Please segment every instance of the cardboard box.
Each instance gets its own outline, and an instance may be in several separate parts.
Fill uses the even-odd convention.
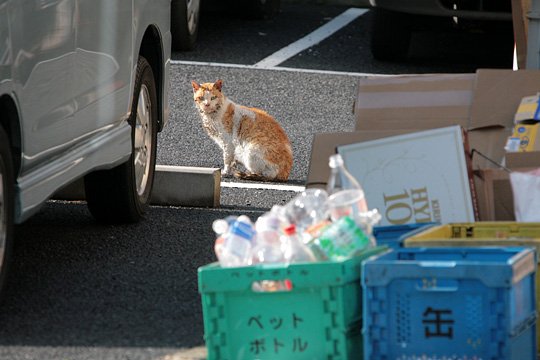
[[[480,218],[485,221],[515,221],[513,198],[513,194],[509,175],[509,171],[521,171],[525,172],[533,169],[540,168],[540,151],[529,152],[507,153],[505,157],[506,169],[496,168],[488,169],[486,168],[475,171],[475,181],[479,203]]]
[[[529,170],[535,168],[540,168],[540,151],[533,151],[531,152],[509,153],[505,154],[505,160],[506,166],[512,169],[524,169]]]
[[[505,70],[479,69],[476,73],[476,82],[471,109],[469,125],[467,129],[476,129],[493,126],[499,126],[508,128],[512,128],[514,124],[513,120],[522,98],[531,94],[537,93],[540,87],[540,70],[517,70],[519,71]]]
[[[366,77],[359,80],[357,99],[355,103],[356,130],[425,129],[455,125],[460,125],[469,130],[495,126],[502,127],[512,127],[515,113],[523,97],[537,93],[540,80],[540,70],[515,70],[479,69],[475,74],[446,74],[408,75],[388,77]]]
[[[497,168],[499,164],[503,164],[506,152],[504,148],[508,137],[513,133],[511,129],[499,127],[490,127],[486,128],[468,130],[468,135],[469,143],[472,154],[473,169],[492,168]]]
[[[349,171],[362,184],[369,207],[378,209],[382,217],[380,225],[395,225],[432,222],[446,223],[451,222],[471,222],[477,220],[476,198],[473,183],[466,132],[458,125],[421,131],[352,144],[339,146],[338,151],[342,156]]]
[[[356,130],[373,130],[426,129],[456,125],[460,125],[467,128],[470,115],[475,79],[475,74],[434,74],[430,75],[411,75],[387,77],[366,77],[359,80],[357,99],[355,103]]]
[[[506,200],[503,198],[503,205],[495,204],[498,208],[493,212],[493,203],[498,200],[493,199],[494,190],[496,193],[509,187],[509,183],[502,187],[498,185],[492,186],[489,182],[493,180],[488,176],[487,185],[484,179],[483,170],[491,170],[500,172],[502,174],[508,174],[499,166],[505,163],[505,151],[504,147],[508,136],[512,133],[511,129],[496,127],[485,128],[470,130],[468,132],[468,137],[471,150],[472,165],[473,171],[479,217],[482,221],[496,220],[495,215],[499,216],[501,220],[510,220],[509,216],[513,217],[513,213],[509,215],[505,209],[509,208],[513,211],[513,205],[508,206]],[[504,181],[509,182],[507,175]],[[486,190],[485,186],[489,187]]]
[[[505,158],[504,146],[512,131],[515,113],[523,97],[537,93],[540,87],[540,70],[502,70],[480,69],[474,74],[437,74],[390,76],[379,77],[373,76],[361,78],[358,85],[358,95],[355,103],[356,131],[349,133],[338,133],[316,134],[314,138],[307,182],[307,187],[325,187],[329,175],[328,164],[328,156],[335,152],[336,146],[396,135],[396,132],[406,133],[455,125],[461,125],[467,130],[472,154],[473,169],[478,172],[483,169],[496,169],[498,164],[502,164]],[[484,220],[486,209],[483,180],[474,178],[477,190],[480,220]]]
[[[508,171],[501,169],[481,169],[476,172],[476,188],[478,191],[478,198],[483,200],[479,202],[480,218],[484,221],[515,221],[513,198],[512,190]]]

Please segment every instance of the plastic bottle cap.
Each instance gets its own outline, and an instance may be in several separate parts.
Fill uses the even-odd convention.
[[[336,168],[336,167],[344,165],[344,163],[343,159],[340,154],[334,154],[329,157],[329,166],[332,168]]]
[[[240,215],[236,220],[240,222],[251,224],[252,223],[250,218],[246,215]]]
[[[284,233],[287,235],[292,235],[296,233],[296,226],[293,224],[291,224],[284,229]]]
[[[229,225],[225,219],[218,219],[214,221],[212,225],[212,228],[216,234],[220,235],[225,233],[229,229]]]

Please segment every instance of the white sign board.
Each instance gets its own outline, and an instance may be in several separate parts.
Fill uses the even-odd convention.
[[[379,225],[390,225],[427,222],[475,222],[475,215],[472,191],[464,145],[463,131],[460,125],[423,131],[337,147],[343,158],[345,165],[353,176],[357,178],[362,186],[370,209],[376,208],[383,215]]]

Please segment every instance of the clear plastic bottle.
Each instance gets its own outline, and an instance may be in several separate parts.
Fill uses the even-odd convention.
[[[311,188],[303,191],[288,202],[284,207],[284,214],[290,224],[295,224],[298,232],[302,233],[311,226],[319,222],[324,220],[328,217],[327,208],[327,204],[328,196],[326,191],[322,189]]]
[[[329,159],[329,165],[331,172],[327,185],[327,192],[329,195],[327,203],[329,210],[330,218],[334,221],[344,216],[349,216],[356,220],[359,216],[359,214],[367,212],[368,208],[363,189],[359,183],[350,173],[345,167],[343,159],[340,154],[332,154]]]
[[[286,227],[286,226],[290,225],[290,223],[286,213],[286,209],[285,206],[279,205],[278,206],[277,204],[272,206],[271,211],[270,209],[269,214],[278,218],[282,227]]]
[[[237,218],[237,216],[232,216],[232,215],[222,219],[218,219],[214,220],[212,224],[212,228],[216,235],[216,240],[214,246],[214,251],[218,260],[221,261],[223,251],[223,247],[225,239],[225,235],[230,229],[232,225]]]
[[[284,251],[284,255],[286,262],[290,263],[305,262],[314,262],[318,260],[309,247],[304,244],[301,237],[297,232],[295,224],[291,224],[284,229],[283,241]]]
[[[252,250],[252,264],[263,263],[277,263],[284,262],[285,260],[282,247],[281,238],[281,221],[276,215],[269,212],[259,217],[255,224],[256,233],[254,246]]]
[[[246,215],[241,215],[232,225],[229,231],[224,235],[224,239],[219,260],[221,267],[232,267],[247,266],[251,265],[251,253],[252,243],[255,232],[251,221]]]

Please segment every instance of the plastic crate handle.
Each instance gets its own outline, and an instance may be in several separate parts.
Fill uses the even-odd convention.
[[[456,279],[425,278],[417,279],[416,286],[416,290],[426,292],[454,292],[459,290],[459,283]]]
[[[251,286],[251,290],[256,293],[279,292],[287,292],[292,291],[293,287],[293,282],[289,279],[270,279],[266,280],[257,280],[252,282]]]

